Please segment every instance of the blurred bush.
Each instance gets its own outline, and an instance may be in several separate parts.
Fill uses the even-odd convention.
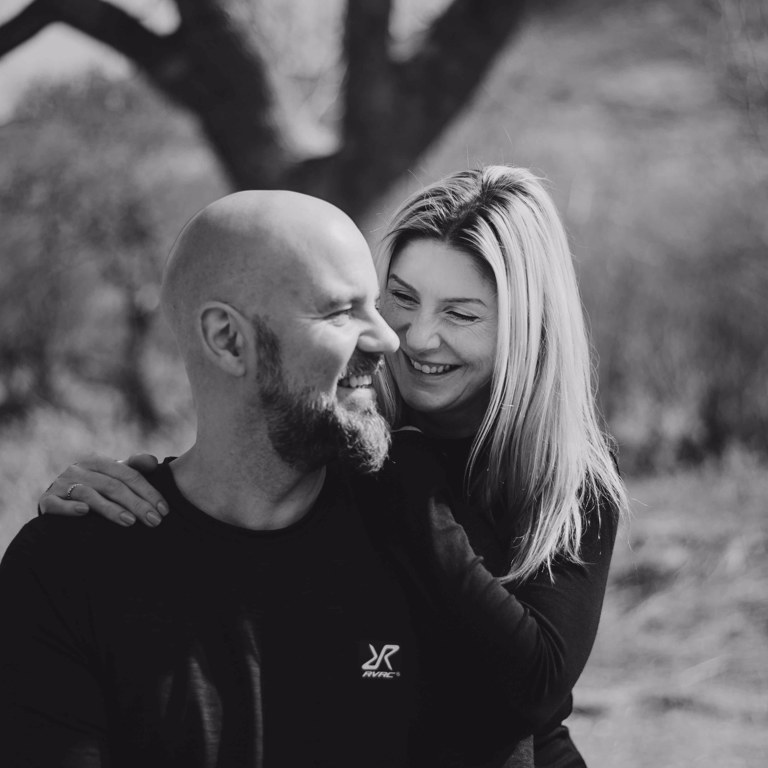
[[[764,65],[768,60],[768,21],[756,0],[614,2],[581,0],[530,26],[501,58],[475,102],[430,151],[412,177],[388,192],[364,224],[375,242],[395,204],[415,187],[465,166],[506,161],[528,166],[547,178],[569,230],[599,362],[600,398],[609,428],[618,437],[625,471],[650,471],[721,455],[735,444],[768,454],[768,100]],[[0,416],[22,416],[44,401],[88,415],[101,408],[148,429],[174,419],[188,404],[184,379],[163,326],[155,321],[159,267],[181,225],[194,211],[227,190],[193,123],[136,81],[109,82],[93,76],[77,84],[42,87],[30,94],[13,121],[0,129],[0,210],[5,238],[0,286]]]
[[[3,127],[0,142],[5,149],[0,160],[0,212],[5,236],[0,294],[0,418],[24,417],[34,406],[49,403],[61,408],[92,408],[98,402],[109,412],[117,408],[127,421],[135,421],[145,432],[158,427],[165,417],[153,384],[158,360],[172,360],[170,340],[156,321],[161,263],[179,224],[180,197],[188,214],[220,193],[215,169],[208,167],[190,122],[161,102],[139,83],[128,81],[116,84],[96,75],[77,83],[40,87],[30,93],[13,122]],[[195,178],[210,178],[192,194],[180,195],[177,168],[190,148],[195,157],[191,165]]]

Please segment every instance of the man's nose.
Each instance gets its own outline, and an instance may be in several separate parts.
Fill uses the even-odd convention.
[[[360,336],[358,347],[363,350],[369,352],[383,354],[391,353],[397,350],[399,346],[399,340],[397,335],[384,320],[382,316],[376,312],[372,318],[370,328]]]

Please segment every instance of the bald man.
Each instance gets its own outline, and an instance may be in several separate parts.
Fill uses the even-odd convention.
[[[282,528],[299,520],[316,501],[328,461],[341,458],[368,472],[380,468],[387,454],[388,428],[376,408],[371,379],[385,353],[397,349],[398,339],[377,311],[378,285],[367,243],[353,222],[337,208],[314,198],[290,192],[243,192],[224,198],[198,214],[183,231],[171,253],[163,279],[162,304],[185,363],[196,406],[197,434],[195,445],[172,465],[179,487],[205,511],[235,525],[255,529]]]
[[[416,766],[532,767],[530,724],[518,698],[519,661],[509,653],[521,624],[520,608],[502,610],[509,596],[477,558],[451,514],[426,504],[427,457],[399,449],[398,470],[412,469],[406,493],[390,461],[381,472],[390,435],[373,402],[372,377],[384,353],[397,349],[397,339],[376,310],[378,288],[370,253],[361,233],[343,213],[320,200],[285,192],[246,192],[223,198],[194,217],[177,240],[164,273],[162,303],[188,371],[198,419],[196,441],[181,457],[165,460],[149,479],[173,510],[161,528],[119,528],[102,517],[40,517],[25,526],[6,552],[0,574],[0,765],[198,768],[234,766],[372,768]],[[77,496],[96,492],[84,477]]]
[[[375,490],[364,498],[346,469],[370,472],[382,467],[389,434],[375,407],[371,381],[382,355],[397,348],[397,339],[376,311],[378,285],[368,247],[360,232],[340,210],[318,200],[287,192],[243,192],[224,198],[199,213],[182,232],[170,256],[163,281],[162,304],[188,370],[198,420],[195,444],[179,458],[165,461],[150,479],[174,511],[162,527],[121,529],[94,515],[74,520],[47,516],[31,521],[12,542],[0,568],[0,724],[0,765],[216,767],[220,766],[404,766],[413,762],[412,728],[424,691],[420,649],[412,628],[413,595],[382,549],[388,537],[385,515],[373,514]]]

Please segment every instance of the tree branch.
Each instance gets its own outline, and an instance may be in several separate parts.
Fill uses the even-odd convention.
[[[462,107],[466,106],[469,98],[488,70],[496,56],[524,18],[528,3],[523,0],[456,0],[434,21],[419,50],[407,61],[396,67],[397,90],[396,98],[399,113],[408,116],[409,124],[404,130],[409,134],[413,143],[410,151],[417,154],[425,149]]]
[[[297,152],[290,120],[284,112],[269,64],[253,26],[252,5],[245,0],[176,0],[182,24],[179,34],[184,48],[195,68],[186,76],[184,86],[207,135],[216,149],[236,188],[283,186],[283,179]]]
[[[53,21],[64,22],[116,50],[138,65],[157,88],[195,114],[236,188],[295,187],[333,201],[353,215],[360,215],[389,184],[410,168],[463,107],[524,15],[524,0],[454,0],[432,24],[419,50],[407,61],[396,63],[390,57],[389,25],[394,0],[348,0],[345,20],[344,53],[348,64],[343,93],[342,146],[328,157],[307,157],[293,136],[291,118],[284,113],[278,89],[257,32],[251,0],[175,0],[180,16],[179,29],[167,36],[157,35],[108,0],[31,0],[26,9],[0,29],[0,55],[18,46]],[[536,9],[553,6],[565,0],[537,0]]]
[[[345,35],[345,51],[347,58],[346,109],[342,147],[339,153],[293,167],[290,179],[299,189],[333,200],[354,217],[370,205],[377,189],[383,190],[410,168],[468,101],[499,52],[523,18],[526,7],[524,0],[456,0],[433,22],[418,51],[408,60],[397,64],[390,59],[388,26],[392,0],[348,0]]]
[[[25,42],[51,23],[56,22],[64,23],[121,53],[152,76],[162,88],[164,78],[163,69],[168,67],[170,59],[178,59],[180,53],[172,36],[165,37],[153,33],[127,12],[103,0],[35,0],[14,18],[0,28],[0,57]]]
[[[342,129],[346,150],[356,153],[356,145],[369,144],[371,138],[380,134],[382,119],[386,121],[390,118],[393,106],[393,88],[392,69],[389,53],[389,24],[392,8],[392,0],[348,0],[345,21],[345,30],[343,43],[346,62],[344,93],[345,106]]]
[[[44,0],[53,9],[59,20],[114,49],[151,74],[155,73],[160,62],[167,58],[170,53],[177,54],[176,46],[172,45],[172,36],[161,36],[149,30],[134,17],[125,11],[103,0]]]
[[[0,58],[32,38],[49,24],[57,20],[43,1],[35,0],[16,16],[0,27]]]

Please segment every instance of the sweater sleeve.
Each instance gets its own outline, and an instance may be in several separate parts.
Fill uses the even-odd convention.
[[[84,599],[83,589],[56,553],[56,541],[46,541],[45,530],[50,524],[44,519],[38,519],[27,525],[10,545],[0,565],[0,614],[3,624],[0,640],[0,764],[7,766],[66,766],[70,768],[102,768],[108,765],[105,742],[105,712],[100,687],[88,661],[78,626],[83,615],[80,605]]]
[[[465,636],[465,651],[473,656],[472,663],[488,681],[494,697],[531,734],[546,726],[570,694],[589,657],[597,631],[616,530],[616,512],[607,504],[590,503],[583,511],[585,525],[581,543],[582,565],[560,558],[553,564],[552,579],[546,569],[521,585],[507,586],[490,573],[474,551],[463,527],[453,518],[451,496],[437,460],[401,444],[395,454],[395,462],[407,488],[407,523],[420,543],[423,575],[433,593],[441,597],[455,624]]]

